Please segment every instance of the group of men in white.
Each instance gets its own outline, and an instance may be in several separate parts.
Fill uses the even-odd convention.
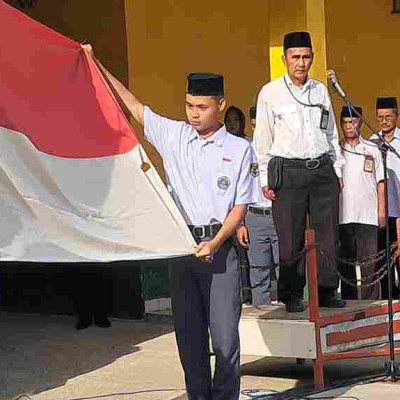
[[[223,75],[209,73],[189,73],[186,94],[187,122],[171,120],[160,116],[142,104],[100,64],[101,69],[137,121],[143,125],[146,139],[155,146],[163,159],[170,192],[198,244],[194,256],[172,260],[170,267],[170,284],[176,336],[189,400],[239,399],[240,389],[240,352],[238,326],[241,311],[238,260],[232,239],[237,231],[240,241],[254,254],[251,215],[273,219],[279,242],[279,261],[278,298],[290,313],[304,311],[305,259],[298,256],[304,248],[304,236],[308,218],[323,252],[319,253],[319,298],[321,307],[342,308],[346,306],[346,299],[357,298],[356,287],[342,283],[342,296],[338,296],[339,272],[354,282],[354,265],[338,262],[339,257],[355,263],[377,252],[379,228],[384,226],[385,216],[382,161],[378,145],[360,136],[361,120],[348,106],[343,109],[340,120],[344,138],[340,142],[327,87],[308,76],[314,58],[310,34],[306,32],[292,32],[285,35],[283,42],[286,74],[264,86],[258,96],[255,130],[252,147],[247,141],[229,134],[218,118],[225,107]],[[396,126],[398,108],[394,98],[379,98],[377,104],[377,115],[382,133],[390,144],[400,152],[400,131]],[[395,153],[389,152],[389,212],[392,237],[395,241],[395,219],[400,216],[400,161]],[[368,287],[362,293],[363,298],[385,297],[385,288]],[[211,371],[209,341],[210,335],[216,367]],[[375,264],[361,273],[373,279]],[[91,46],[84,46],[93,58]],[[262,251],[262,243],[258,243],[258,251]]]

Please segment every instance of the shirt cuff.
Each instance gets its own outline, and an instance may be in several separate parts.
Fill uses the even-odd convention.
[[[337,177],[341,179],[342,177],[342,168],[340,167],[334,167],[335,172],[337,176]]]
[[[259,184],[261,188],[267,186],[268,186],[268,173],[266,172],[260,172],[259,179]]]

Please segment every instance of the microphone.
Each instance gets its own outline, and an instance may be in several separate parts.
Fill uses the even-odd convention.
[[[337,91],[339,95],[345,99],[346,99],[346,94],[339,84],[338,81],[337,77],[334,71],[332,70],[327,70],[327,76],[330,82],[332,87]]]

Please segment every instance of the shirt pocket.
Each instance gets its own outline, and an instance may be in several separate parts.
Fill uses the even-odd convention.
[[[275,124],[282,127],[291,128],[295,127],[296,128],[300,128],[300,123],[298,111],[296,105],[287,105],[285,106],[281,106],[273,107],[272,111],[273,111],[274,118]]]
[[[214,179],[213,185],[216,193],[219,198],[222,197],[232,196],[232,193],[234,193],[236,183],[236,179],[235,166],[228,164],[219,168],[214,175],[213,181]]]

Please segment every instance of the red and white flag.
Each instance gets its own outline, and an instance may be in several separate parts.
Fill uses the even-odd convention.
[[[135,260],[172,257],[193,253],[194,242],[182,217],[154,168],[142,169],[143,162],[150,163],[144,151],[96,65],[78,44],[26,16],[0,0],[0,260],[39,261],[105,261],[125,259]]]

